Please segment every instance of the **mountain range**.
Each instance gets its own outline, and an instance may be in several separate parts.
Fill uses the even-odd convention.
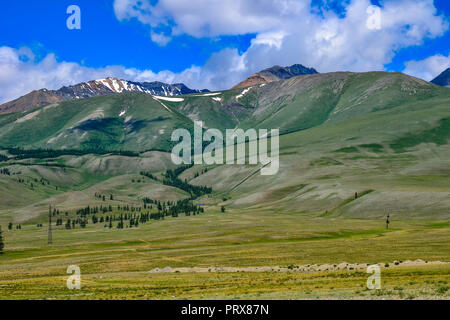
[[[413,290],[419,290],[429,299],[447,298],[445,280],[449,273],[450,205],[450,89],[402,73],[380,72],[345,72],[317,73],[294,76],[275,67],[273,80],[221,91],[180,94],[183,89],[156,86],[161,91],[133,83],[111,79],[98,80],[56,93],[43,90],[30,99],[32,108],[24,102],[22,111],[0,114],[0,222],[6,251],[0,257],[0,298],[25,299],[93,298],[142,299],[207,297],[236,299],[269,298],[315,298],[336,291],[348,299],[354,292],[364,299],[421,298]],[[187,128],[192,138],[199,124],[205,129],[279,129],[279,170],[273,175],[261,175],[262,163],[250,164],[250,154],[256,152],[248,141],[236,147],[247,152],[244,164],[216,163],[174,164],[172,150],[176,143],[170,138],[175,129]],[[67,265],[74,263],[87,275],[89,289],[71,296],[63,284]],[[388,287],[376,291],[362,290],[366,285],[365,271],[368,265],[381,266]],[[221,149],[221,142],[213,155],[227,154],[236,159],[234,148]],[[269,138],[270,152],[273,158],[273,138]],[[393,278],[401,278],[402,282],[392,283]]]
[[[225,205],[231,208],[258,208],[317,212],[363,218],[383,216],[386,209],[395,217],[450,217],[450,203],[448,199],[450,142],[450,89],[402,73],[372,72],[362,73],[336,72],[308,74],[251,86],[221,91],[168,96],[159,96],[124,87],[120,93],[95,96],[89,98],[58,101],[28,110],[0,115],[0,166],[18,174],[9,176],[0,175],[0,191],[4,200],[0,205],[17,219],[26,219],[31,212],[46,212],[49,203],[64,208],[86,205],[86,195],[97,188],[124,201],[135,202],[144,197],[174,201],[187,196],[183,191],[173,187],[162,190],[156,181],[155,189],[130,183],[130,178],[138,180],[141,170],[158,174],[174,167],[169,155],[175,143],[171,141],[171,133],[178,128],[193,130],[194,124],[201,123],[204,129],[215,128],[222,130],[235,128],[280,129],[280,170],[274,177],[256,174],[260,168],[254,165],[194,165],[179,177],[193,185],[212,187],[215,195],[201,200],[213,205]],[[46,179],[58,189],[32,187],[26,188],[19,182],[24,178]],[[348,200],[356,193],[361,194],[357,201]],[[111,88],[120,87],[111,80]]]
[[[251,76],[234,86],[232,89],[238,88],[242,88],[257,85],[266,84],[275,81],[283,80],[291,78],[297,76],[310,74],[314,74],[319,73],[313,68],[308,68],[300,64],[293,64],[295,65],[284,67],[278,66],[274,66],[270,68],[265,69],[257,73],[251,75]]]
[[[29,111],[6,114],[0,117],[0,135],[1,145],[11,147],[65,149],[103,149],[112,151],[125,150],[142,152],[149,149],[170,150],[170,133],[178,127],[192,128],[194,122],[201,122],[204,128],[217,128],[222,130],[232,128],[279,128],[282,134],[310,128],[384,110],[390,110],[409,103],[428,100],[437,96],[447,96],[448,90],[425,81],[399,73],[374,72],[363,73],[337,72],[322,74],[310,74],[253,86],[222,91],[172,96],[157,96],[148,88],[144,89],[132,83],[117,82],[113,79],[104,80],[103,84],[80,84],[77,91],[80,95],[73,99],[72,90],[60,100]],[[122,94],[109,95],[114,90]],[[58,93],[63,94],[67,90],[63,88]],[[167,95],[179,92],[166,91]],[[90,95],[94,97],[80,99]]]
[[[27,110],[35,107],[62,101],[73,100],[117,93],[130,92],[140,92],[152,95],[165,96],[172,96],[193,93],[206,92],[209,90],[193,90],[181,83],[173,84],[168,84],[161,82],[136,82],[118,79],[109,77],[104,79],[94,80],[77,84],[70,86],[64,86],[57,90],[52,90],[42,89],[33,91],[15,100],[0,105],[0,113],[9,113]]]
[[[446,87],[450,87],[450,68],[447,69],[434,79],[431,82],[437,85],[443,86]]]
[[[151,82],[136,82],[116,78],[108,77],[109,78],[95,80],[84,82],[69,86],[64,86],[57,90],[49,90],[45,89],[35,90],[23,96],[0,105],[0,114],[24,111],[36,107],[63,101],[74,100],[118,93],[133,92],[141,92],[146,94],[166,97],[196,93],[209,92],[207,89],[199,90],[195,89],[191,89],[182,83],[169,84],[157,81]],[[309,68],[299,64],[295,64],[287,67],[275,66],[271,67],[254,74],[232,87],[232,89],[245,88],[260,85],[265,85],[269,83],[284,80],[303,75],[319,74],[314,68]],[[450,67],[430,82],[440,86],[450,87]]]

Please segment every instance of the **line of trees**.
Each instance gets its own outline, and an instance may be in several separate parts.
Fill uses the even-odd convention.
[[[102,223],[105,228],[113,228],[113,223],[116,224],[116,228],[120,229],[136,227],[151,220],[164,220],[166,216],[178,217],[182,212],[187,216],[200,214],[204,212],[204,208],[192,204],[187,198],[176,202],[170,206],[161,204],[157,212],[127,213],[122,213],[118,215],[114,214],[108,215],[101,215],[100,217],[96,214],[91,214],[91,220],[92,224]],[[65,224],[65,229],[74,229],[78,224],[81,228],[85,228],[89,221],[86,216],[82,216],[75,219],[68,218]],[[56,223],[57,226],[62,225],[63,223],[62,219],[58,219]]]
[[[163,175],[162,183],[166,185],[175,187],[185,191],[190,194],[190,199],[192,200],[199,197],[203,195],[212,193],[212,188],[205,186],[197,186],[189,184],[186,180],[181,180],[178,176],[184,171],[189,168],[193,166],[193,164],[190,165],[182,166],[172,170],[172,169],[167,170]]]
[[[95,224],[99,223],[104,224],[105,228],[113,228],[113,222],[117,229],[136,227],[151,220],[163,220],[168,216],[177,217],[181,214],[188,216],[204,213],[204,208],[198,205],[194,205],[190,199],[186,199],[175,201],[163,201],[151,199],[147,197],[142,199],[144,206],[117,205],[115,210],[111,205],[105,206],[88,206],[73,210],[77,217],[69,217],[69,212],[65,211],[66,221],[60,216],[60,211],[54,208],[51,214],[56,217],[56,226],[64,226],[68,230],[78,227],[84,228],[90,223]],[[10,221],[8,228],[12,231],[13,225]],[[21,229],[21,224],[14,226],[18,229]],[[38,224],[37,227],[42,227],[42,224]],[[150,212],[154,210],[157,212]],[[116,214],[113,214],[114,210]]]
[[[113,211],[113,209],[112,205],[105,206],[101,205],[100,207],[96,206],[90,206],[88,205],[87,207],[79,209],[76,210],[76,214],[81,216],[84,217],[85,217],[90,214],[104,213]],[[118,206],[118,210],[120,207],[121,206]]]
[[[170,201],[165,202],[147,198],[143,199],[144,208],[125,205],[122,206],[118,205],[117,210],[121,214],[110,214],[113,211],[112,206],[89,206],[75,210],[77,217],[68,217],[69,213],[65,211],[66,221],[60,216],[60,211],[54,208],[51,216],[57,216],[55,226],[63,226],[67,230],[73,229],[78,226],[84,228],[88,225],[90,220],[94,224],[101,223],[106,228],[113,228],[113,223],[119,229],[136,227],[151,220],[163,220],[168,216],[177,217],[181,214],[188,216],[204,213],[204,208],[198,205],[194,205],[190,199],[177,200],[176,202]],[[14,226],[11,221],[8,225],[8,230],[17,229],[22,229],[20,223]],[[43,224],[37,224],[37,227],[43,227]],[[154,212],[149,211],[154,209],[158,211]]]
[[[103,195],[99,193],[96,192],[94,196],[97,199],[99,199],[103,201],[106,201],[107,198],[109,198],[109,200],[114,200],[114,198],[112,194],[109,194],[109,196],[105,195]]]
[[[9,222],[8,226],[8,230],[12,230],[14,226],[12,222]],[[21,224],[17,224],[15,227],[17,230],[22,229],[22,228]]]
[[[11,148],[5,148],[15,159],[19,159],[36,158],[41,159],[50,158],[54,158],[65,155],[73,155],[80,156],[88,154],[97,154],[101,155],[106,154],[112,154],[117,155],[128,156],[132,157],[139,156],[139,153],[130,151],[111,151],[103,149],[98,148],[85,149],[81,150],[71,149],[58,150],[50,149],[33,149]]]
[[[163,219],[167,216],[177,217],[183,213],[187,216],[199,214],[204,212],[204,208],[193,204],[191,200],[203,195],[212,193],[212,188],[205,186],[197,186],[191,185],[185,180],[181,180],[178,176],[187,169],[194,165],[185,165],[172,170],[167,170],[163,175],[163,179],[160,180],[149,172],[141,171],[141,175],[157,181],[161,181],[165,185],[172,186],[185,191],[190,194],[190,198],[176,201],[177,202],[155,200],[147,197],[142,199],[144,211],[141,206],[137,207],[126,205],[117,205],[117,211],[122,213],[118,216],[111,214],[104,216],[107,213],[113,213],[113,205],[89,206],[75,210],[76,217],[69,218],[69,212],[64,212],[67,218],[65,224],[60,215],[60,211],[54,208],[51,216],[57,216],[56,222],[56,226],[60,226],[64,225],[65,229],[73,229],[78,225],[84,229],[89,222],[88,217],[89,215],[93,224],[104,223],[104,227],[113,228],[113,222],[117,222],[117,229],[123,229],[127,221],[127,227],[137,227],[141,224],[153,219],[158,220]],[[47,150],[39,149],[25,151],[28,155],[53,152],[55,150]],[[114,200],[113,194],[107,196],[96,192],[94,197],[106,201],[109,197],[109,200]],[[44,185],[50,183],[42,178],[40,182]],[[8,226],[9,230],[12,230],[13,224],[10,222]],[[149,212],[153,209],[153,204],[158,212]],[[5,174],[10,174],[8,169],[5,167]],[[13,149],[18,153],[22,149]],[[21,229],[20,223],[15,229]],[[38,224],[37,227],[42,227],[42,224]],[[55,154],[60,154],[58,149]],[[98,213],[102,213],[103,215],[97,216]],[[34,182],[39,182],[36,178]],[[60,150],[64,152],[68,150]],[[203,172],[202,173],[206,172],[206,168]],[[221,211],[224,212],[224,207]]]
[[[143,171],[140,172],[141,175],[149,178],[156,181],[159,181],[159,179],[155,176],[149,172]]]
[[[201,173],[197,172],[194,174],[194,178],[196,178],[200,176],[200,175],[208,172],[208,168],[204,168],[204,169],[199,172]]]
[[[193,166],[193,164],[182,166],[175,169],[169,169],[163,174],[163,178],[161,182],[165,185],[172,186],[180,189],[190,194],[190,199],[192,200],[203,195],[212,193],[212,188],[205,186],[197,186],[189,184],[186,180],[181,180],[178,176],[183,172]],[[149,172],[141,171],[140,174],[156,181],[160,181],[158,178]],[[193,177],[198,177],[199,173],[197,172]],[[207,172],[207,168],[202,171],[203,173]]]

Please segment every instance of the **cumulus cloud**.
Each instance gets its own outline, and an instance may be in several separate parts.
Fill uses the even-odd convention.
[[[118,66],[111,66],[100,69],[89,68],[76,63],[57,61],[54,55],[50,54],[41,61],[36,61],[32,52],[27,48],[15,49],[7,47],[0,48],[0,101],[15,98],[32,90],[44,87],[54,89],[64,85],[110,76],[139,81],[183,82],[193,88],[228,89],[251,74],[273,65],[288,65],[299,63],[316,68],[319,72],[384,70],[386,64],[390,63],[396,52],[402,48],[421,45],[426,38],[435,38],[444,34],[448,28],[447,18],[438,14],[432,0],[384,0],[380,9],[380,23],[378,28],[367,28],[370,11],[366,10],[371,4],[369,0],[349,0],[342,3],[343,11],[338,14],[327,5],[320,8],[312,7],[310,2],[297,0],[191,0],[160,0],[156,2],[147,0],[114,0],[114,12],[119,20],[137,19],[141,23],[150,27],[149,40],[163,45],[183,34],[195,37],[217,37],[228,35],[256,34],[248,49],[241,53],[235,48],[226,48],[213,54],[203,66],[192,66],[181,72],[162,71],[155,73],[150,70],[140,70]],[[443,70],[448,57],[436,56],[423,61],[410,61],[405,71],[428,80]]]
[[[110,76],[133,80],[148,81],[158,80],[163,81],[174,79],[173,73],[167,71],[156,74],[149,70],[141,70],[126,68],[122,66],[111,66],[104,68],[89,68],[73,62],[58,62],[54,54],[49,54],[40,61],[36,61],[32,50],[26,47],[16,49],[4,46],[0,48],[0,103],[2,103],[19,97],[33,90],[42,88],[53,89],[57,89],[63,86]]]
[[[171,27],[173,35],[188,34],[197,37],[213,37],[226,34],[231,35],[236,35],[248,33],[257,33],[277,29],[282,21],[292,20],[298,17],[307,5],[307,1],[289,0],[268,0],[264,1],[256,0],[192,0],[188,1],[178,0],[159,0],[154,6],[147,0],[114,0],[114,7],[115,14],[119,20],[125,20],[135,18],[141,22],[154,28],[163,27]]]
[[[235,83],[235,79],[245,77],[264,68],[277,64],[286,65],[298,63],[313,67],[322,72],[328,72],[340,70],[357,71],[383,70],[385,65],[391,61],[397,50],[407,47],[421,45],[425,39],[439,37],[448,30],[447,18],[439,16],[432,0],[386,0],[380,8],[380,28],[367,28],[367,22],[372,11],[367,10],[371,5],[370,0],[354,0],[343,3],[345,14],[337,14],[328,6],[323,6],[319,11],[306,1],[290,0],[270,0],[266,1],[250,0],[192,0],[188,2],[181,0],[160,0],[153,5],[147,0],[115,0],[114,10],[119,20],[136,18],[141,22],[154,28],[169,28],[172,36],[183,34],[199,37],[257,33],[256,37],[247,51],[240,55],[235,51],[226,49],[212,57],[201,72],[205,75],[204,85],[215,89],[231,87]],[[217,73],[210,76],[207,71]],[[230,69],[223,69],[225,64]]]
[[[150,33],[152,41],[156,43],[161,46],[164,46],[171,41],[171,39],[170,37],[163,34],[164,33],[158,33],[153,31]]]
[[[450,56],[439,55],[435,55],[419,61],[414,60],[406,62],[405,65],[405,69],[403,72],[410,75],[429,81],[434,79],[441,73],[448,68],[450,68]]]
[[[239,72],[239,68],[243,68],[242,58],[235,49],[227,49],[213,55],[203,67],[193,66],[181,72],[177,73],[167,70],[156,73],[151,70],[141,70],[134,68],[126,68],[122,66],[108,66],[104,68],[91,68],[71,62],[58,61],[54,54],[49,54],[41,60],[36,61],[35,56],[30,48],[24,47],[17,49],[4,46],[0,48],[0,103],[15,99],[34,90],[43,88],[52,89],[59,89],[60,87],[101,78],[110,77],[142,82],[159,81],[170,83],[183,82],[191,87],[200,89],[217,86],[226,87],[230,81],[226,73],[231,70],[231,81],[241,81],[236,76]]]

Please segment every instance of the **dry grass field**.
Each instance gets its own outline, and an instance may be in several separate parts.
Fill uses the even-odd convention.
[[[385,230],[384,221],[322,217],[314,214],[263,212],[253,211],[221,213],[214,206],[201,215],[166,219],[141,225],[137,228],[118,230],[90,224],[84,229],[53,230],[53,245],[47,245],[47,229],[25,224],[22,229],[3,232],[7,251],[0,259],[0,295],[2,299],[237,299],[271,299],[348,298],[377,299],[381,298],[410,299],[418,298],[445,299],[449,298],[450,263],[435,263],[449,261],[450,223],[424,220],[392,220],[390,230]],[[365,285],[367,280],[366,265],[380,263],[382,290],[368,290]],[[66,286],[68,265],[77,265],[81,268],[82,290],[69,290]]]

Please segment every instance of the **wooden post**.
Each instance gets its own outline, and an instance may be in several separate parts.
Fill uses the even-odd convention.
[[[52,244],[52,220],[51,216],[52,214],[51,209],[51,205],[49,205],[49,218],[48,235],[48,243],[49,245]]]

